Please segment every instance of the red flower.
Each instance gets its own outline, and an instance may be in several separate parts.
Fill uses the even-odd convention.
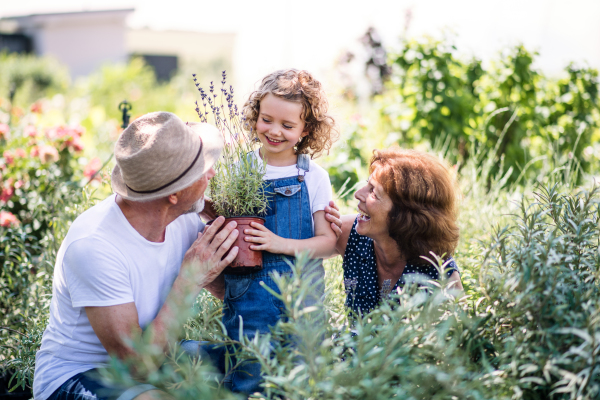
[[[84,173],[83,171],[84,176],[90,179],[93,175],[97,173],[98,171],[102,166],[102,162],[99,158],[95,157],[96,158],[92,158],[84,168]],[[100,177],[98,175],[93,179],[98,179],[98,181]]]
[[[17,226],[21,223],[20,222],[16,217],[15,215],[10,212],[6,211],[0,211],[0,226],[4,227],[8,227],[13,226],[13,227]]]

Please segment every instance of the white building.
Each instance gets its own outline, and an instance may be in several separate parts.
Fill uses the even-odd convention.
[[[134,12],[134,8],[121,9],[34,14],[21,16],[11,16],[0,19],[0,48],[5,47],[12,51],[30,51],[39,56],[52,56],[68,67],[73,77],[84,76],[98,69],[102,64],[127,61],[130,56],[143,56],[149,65],[153,66],[159,79],[167,79],[179,68],[188,66],[199,72],[206,69],[218,70],[231,68],[233,51],[236,36],[233,32],[209,33],[172,30],[156,30],[145,28],[128,28],[127,18]]]
[[[39,56],[51,55],[69,67],[71,73],[74,77],[86,75],[98,68],[102,64],[108,62],[122,62],[127,60],[128,52],[126,45],[126,38],[127,30],[125,20],[135,9],[130,8],[113,10],[40,14],[12,17],[7,22],[11,23],[11,31],[30,37],[32,44],[33,52]]]

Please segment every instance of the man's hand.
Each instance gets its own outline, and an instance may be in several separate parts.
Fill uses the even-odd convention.
[[[329,206],[326,206],[324,210],[325,212],[325,219],[330,222],[331,228],[335,233],[338,239],[342,233],[342,224],[341,215],[337,206],[333,201],[329,201]]]
[[[187,251],[185,255],[180,273],[184,279],[190,280],[202,288],[214,281],[220,274],[225,267],[230,264],[237,255],[239,249],[237,246],[231,247],[237,238],[239,234],[236,228],[237,224],[233,221],[229,222],[219,233],[218,231],[223,225],[225,217],[218,217],[210,226],[206,227],[204,231],[198,234],[198,238]],[[229,251],[226,257],[223,256]]]

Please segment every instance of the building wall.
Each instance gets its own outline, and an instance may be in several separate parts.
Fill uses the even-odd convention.
[[[235,33],[213,33],[191,32],[168,30],[134,29],[127,30],[126,41],[126,46],[130,54],[167,55],[176,55],[183,64],[202,64],[216,60],[223,60],[226,64],[231,64],[233,48],[236,37]]]
[[[73,77],[84,76],[99,68],[103,63],[118,62],[124,62],[127,58],[125,18],[131,10],[114,11],[87,13],[74,13],[35,15],[16,18],[21,32],[32,37],[34,52],[39,55],[50,55],[67,65]]]

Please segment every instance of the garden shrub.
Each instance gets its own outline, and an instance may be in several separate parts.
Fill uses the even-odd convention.
[[[510,170],[509,181],[514,182],[523,177],[533,178],[548,165],[558,168],[570,160],[582,171],[590,172],[600,157],[597,144],[600,138],[600,113],[598,91],[598,71],[587,66],[571,64],[566,67],[562,76],[557,78],[547,76],[533,67],[536,55],[521,45],[505,49],[485,67],[479,59],[462,57],[450,39],[438,40],[425,38],[420,40],[406,40],[401,42],[398,51],[388,51],[388,60],[392,72],[381,94],[374,97],[369,109],[358,113],[355,119],[370,122],[361,124],[350,124],[343,132],[344,145],[340,149],[344,154],[337,153],[334,160],[355,160],[358,152],[362,161],[369,160],[371,150],[396,143],[402,146],[429,149],[449,148],[446,155],[460,167],[478,152],[487,155],[491,152],[496,164],[495,169],[503,175]],[[333,181],[342,182],[349,177],[355,182],[346,165],[339,173],[331,158],[329,171]]]
[[[69,81],[69,75],[66,67],[60,64],[54,59],[46,57],[39,57],[31,55],[21,55],[13,53],[0,52],[0,97],[8,99],[11,105],[19,106],[14,111],[18,114],[25,105],[28,105],[40,98],[64,91],[68,87]]]
[[[89,192],[82,191],[83,187],[100,167],[96,165],[84,169],[80,162],[83,146],[81,137],[84,132],[81,128],[64,125],[45,127],[40,123],[39,109],[11,119],[9,124],[0,123],[0,335],[2,347],[0,354],[0,368],[10,368],[18,372],[17,379],[13,384],[31,384],[34,359],[48,315],[54,260],[61,242],[72,220],[90,204]],[[0,116],[5,115],[0,107]]]
[[[446,281],[429,284],[428,294],[416,285],[407,287],[400,294],[392,294],[380,307],[364,317],[348,317],[341,303],[336,301],[307,306],[301,301],[311,288],[310,279],[299,279],[299,271],[308,260],[300,258],[293,278],[276,277],[281,294],[277,295],[286,306],[287,316],[267,334],[239,342],[238,359],[258,359],[266,375],[265,394],[252,398],[327,399],[532,399],[596,399],[600,394],[600,333],[598,276],[600,264],[598,256],[600,189],[574,190],[558,184],[537,187],[533,195],[525,196],[513,210],[513,219],[496,229],[492,237],[480,243],[480,296],[455,297],[458,293],[447,288]],[[202,386],[207,398],[216,398],[219,388],[217,378],[203,360],[196,362],[173,351],[168,369],[152,375],[155,383],[175,398],[199,395],[198,379],[212,387],[212,392]],[[211,297],[202,295],[196,309],[202,321],[188,326],[188,337],[226,343],[219,320],[218,306]],[[129,376],[123,362],[115,360],[110,377],[122,380]],[[189,371],[204,368],[204,377],[190,381],[173,371]],[[330,265],[335,276],[341,276],[340,264]],[[339,280],[327,284],[329,292],[339,285]],[[353,296],[350,288],[345,294]]]

